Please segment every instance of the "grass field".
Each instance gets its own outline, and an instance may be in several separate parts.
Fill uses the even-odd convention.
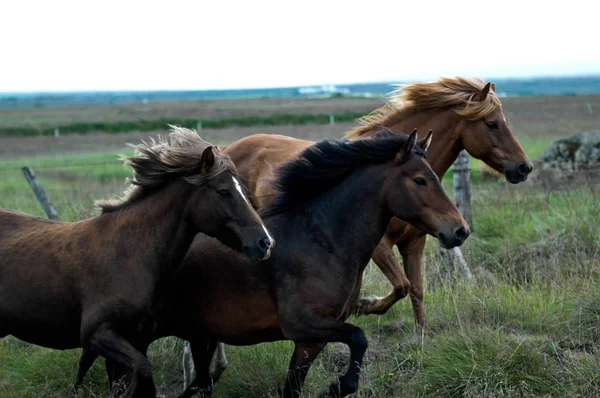
[[[357,397],[600,397],[600,190],[592,185],[558,191],[545,191],[531,182],[513,186],[502,181],[486,180],[473,185],[474,232],[463,247],[465,256],[474,273],[476,282],[472,285],[439,262],[434,239],[429,239],[424,260],[426,277],[425,300],[430,325],[438,334],[433,338],[424,338],[413,331],[410,303],[405,299],[384,316],[350,318],[367,332],[370,343]],[[40,216],[44,215],[18,168],[27,163],[35,169],[62,219],[72,221],[97,214],[92,201],[121,193],[128,172],[116,159],[126,141],[134,142],[152,133],[127,134],[0,139],[0,207],[12,208]],[[0,339],[0,397],[64,397],[75,374],[79,350],[59,351],[32,346],[13,338]],[[506,114],[529,155],[535,157],[552,139],[600,126],[599,114],[587,112],[587,102],[600,112],[600,96],[590,97],[507,98],[503,100]],[[230,367],[215,388],[215,397],[277,397],[293,347],[288,341],[246,347],[226,347]],[[165,338],[150,347],[155,379],[161,393],[173,397],[180,390],[182,342]],[[344,369],[348,360],[346,346],[331,344],[310,370],[304,396],[313,397]],[[270,128],[266,131],[309,138],[339,137],[351,124],[328,126],[286,126]],[[96,362],[82,397],[107,397],[102,361]],[[391,287],[375,266],[368,265],[363,294],[388,294]],[[204,130],[202,135],[223,145],[257,130],[251,129]]]

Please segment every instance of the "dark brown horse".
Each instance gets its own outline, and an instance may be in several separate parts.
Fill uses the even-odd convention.
[[[468,226],[441,186],[438,178],[424,159],[424,148],[416,147],[416,132],[409,137],[387,130],[368,138],[351,141],[323,141],[307,149],[296,159],[283,167],[276,182],[278,197],[265,211],[263,219],[278,240],[278,248],[264,266],[252,267],[214,239],[198,235],[167,291],[156,315],[157,330],[143,345],[163,336],[175,335],[191,342],[198,377],[184,397],[200,390],[210,395],[211,379],[208,369],[217,341],[240,346],[279,340],[293,340],[296,344],[285,388],[284,396],[297,397],[311,363],[327,342],[342,342],[350,347],[350,364],[345,374],[327,390],[326,395],[345,396],[357,390],[361,365],[368,343],[361,328],[345,322],[355,304],[354,287],[394,215],[440,239],[447,248],[460,245],[468,235]]]
[[[138,145],[136,154],[125,161],[134,171],[131,187],[120,200],[99,203],[103,210],[101,215],[82,221],[70,223],[50,221],[9,210],[0,210],[0,338],[10,334],[31,343],[57,349],[83,348],[94,355],[101,355],[131,369],[134,379],[126,396],[150,397],[156,395],[148,359],[132,344],[136,336],[153,325],[150,321],[157,295],[176,271],[197,233],[202,232],[215,238],[255,260],[265,260],[269,255],[274,243],[257,213],[249,205],[237,180],[237,173],[231,160],[204,141],[192,130],[173,128],[167,140]]]
[[[435,136],[428,151],[428,159],[434,171],[441,179],[453,163],[461,150],[465,149],[470,155],[483,161],[495,170],[504,174],[507,181],[517,183],[525,180],[532,169],[532,165],[508,125],[493,84],[484,82],[478,79],[470,80],[462,78],[443,78],[438,81],[427,83],[412,83],[398,89],[387,104],[362,119],[362,126],[350,131],[346,136],[352,139],[371,136],[381,125],[402,131],[409,131],[417,127],[421,132],[433,129]],[[394,217],[373,256],[373,260],[394,286],[392,293],[384,298],[365,298],[359,301],[357,312],[365,314],[383,314],[396,302],[410,293],[416,323],[425,333],[429,334],[423,303],[421,261],[426,240],[424,232]],[[249,190],[250,199],[259,210],[271,201],[276,192],[272,189],[273,172],[284,163],[295,157],[314,142],[275,135],[257,134],[239,140],[225,149],[236,165],[244,182]],[[406,274],[402,271],[393,250],[395,244],[402,256]],[[354,294],[358,295],[361,287],[359,280]]]

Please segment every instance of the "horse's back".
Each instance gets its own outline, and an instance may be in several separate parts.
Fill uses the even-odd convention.
[[[281,135],[255,134],[241,139],[226,148],[225,152],[233,161],[242,180],[250,191],[250,196],[257,207],[262,207],[274,193],[270,183],[274,178],[276,169],[299,154],[308,147],[315,143]]]
[[[14,237],[20,234],[41,229],[44,229],[49,226],[58,223],[55,221],[49,220],[29,215],[18,211],[7,209],[0,209],[0,247],[2,242],[6,240],[10,237]]]

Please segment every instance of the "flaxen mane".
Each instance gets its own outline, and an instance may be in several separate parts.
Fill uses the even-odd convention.
[[[474,97],[483,89],[486,83],[480,79],[468,79],[460,77],[453,78],[445,78],[432,82],[420,82],[401,85],[394,91],[386,104],[360,119],[361,126],[352,130],[346,134],[345,138],[356,138],[380,125],[387,126],[397,122],[400,112],[406,112],[414,110],[426,111],[452,107],[456,113],[470,120],[478,120],[488,115],[502,105],[497,96],[493,85],[487,97],[482,101],[474,101]]]
[[[277,177],[273,184],[278,193],[276,199],[261,212],[261,216],[270,216],[280,213],[297,205],[329,189],[338,184],[359,168],[368,163],[382,163],[392,160],[407,142],[409,136],[392,129],[384,127],[372,136],[351,141],[347,140],[323,140],[304,150],[298,157],[279,168],[277,172]],[[424,157],[425,153],[420,147],[416,146],[412,153],[406,155],[406,159],[413,154]]]
[[[138,145],[129,145],[136,149],[133,156],[123,158],[125,165],[133,168],[133,177],[127,179],[129,186],[120,198],[110,200],[96,201],[96,205],[102,209],[102,213],[112,212],[120,209],[143,198],[149,192],[161,185],[172,180],[177,177],[182,177],[187,181],[196,185],[200,185],[210,180],[224,171],[229,170],[235,174],[235,168],[231,159],[209,143],[205,141],[193,130],[175,126],[171,126],[167,137],[159,136],[157,142],[152,138],[150,143],[143,142]],[[213,167],[203,174],[200,168],[202,155],[205,149],[212,146],[215,160]]]

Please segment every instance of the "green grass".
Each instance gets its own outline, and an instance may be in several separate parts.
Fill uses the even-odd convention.
[[[474,274],[474,284],[470,284],[457,272],[440,263],[434,239],[428,239],[424,258],[425,298],[429,324],[437,333],[436,338],[425,338],[413,332],[410,302],[404,299],[382,317],[352,317],[350,321],[364,328],[370,341],[357,397],[587,397],[600,396],[600,226],[600,196],[593,187],[547,192],[528,184],[515,186],[499,181],[481,181],[473,186],[474,233],[463,247],[463,252]],[[113,152],[53,157],[26,158],[0,162],[0,206],[44,216],[19,169],[24,164],[32,165],[62,219],[71,221],[94,215],[93,200],[121,194],[124,177],[130,175]],[[56,397],[66,395],[75,373],[79,350],[59,351],[36,347],[11,338],[0,340],[0,397]],[[246,347],[226,347],[230,367],[215,388],[215,397],[276,397],[281,386],[292,350],[291,342],[279,342]],[[150,350],[156,384],[161,392],[171,397],[180,391],[182,346],[179,340],[170,338],[154,343]],[[348,360],[346,347],[331,343],[309,371],[304,396],[313,397],[344,370]],[[392,288],[372,263],[366,270],[363,294],[386,295]],[[99,360],[86,380],[85,397],[107,397],[102,360]],[[522,140],[530,156],[544,146],[543,139]]]

